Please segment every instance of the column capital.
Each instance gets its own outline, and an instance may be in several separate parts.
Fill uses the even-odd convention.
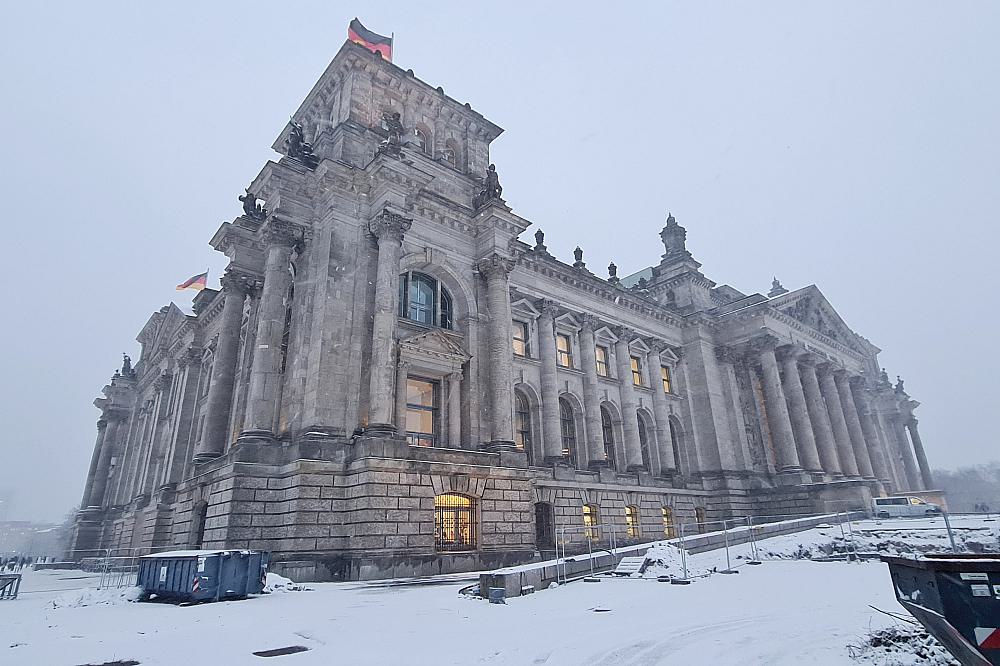
[[[594,315],[590,313],[581,313],[574,316],[580,324],[582,330],[593,332],[600,326],[600,320]]]
[[[554,301],[547,299],[540,299],[534,304],[539,313],[539,318],[543,317],[554,318],[562,313],[562,308]]]
[[[102,417],[97,420],[96,424],[99,431],[103,431],[108,424],[108,420],[104,417]]]
[[[303,227],[286,220],[272,216],[264,225],[261,232],[264,240],[268,246],[275,246],[294,247],[305,240],[305,231]]]
[[[164,371],[154,380],[153,385],[157,390],[161,391],[167,388],[172,380],[172,374],[168,372]]]
[[[240,295],[246,295],[254,289],[258,288],[262,283],[261,278],[251,273],[235,267],[229,266],[220,280],[224,292]]]
[[[615,325],[612,330],[619,342],[623,342],[626,344],[630,344],[637,336],[635,330],[623,325]]]
[[[398,213],[393,212],[385,207],[378,215],[369,222],[369,232],[381,242],[384,240],[394,240],[398,242],[402,241],[404,234],[412,227],[412,219],[407,218]]]
[[[817,374],[821,377],[828,375],[833,375],[840,369],[839,366],[828,361],[821,361],[816,363],[815,362]]]
[[[478,260],[476,266],[478,271],[487,281],[502,280],[506,281],[509,274],[514,268],[516,263],[514,259],[503,256],[497,253],[493,253]]]
[[[759,353],[769,351],[773,352],[781,342],[778,337],[770,333],[763,333],[750,339],[748,343],[748,348],[754,352]]]
[[[803,346],[795,344],[776,346],[776,353],[781,361],[786,362],[795,361],[809,353]]]
[[[105,414],[104,418],[109,422],[113,421],[117,421],[119,422],[124,420],[128,417],[128,413],[125,409],[119,408],[113,408],[108,410]]]
[[[730,346],[724,345],[717,345],[714,350],[717,361],[727,363],[732,363],[737,361],[741,358],[741,354],[737,350]]]
[[[905,424],[907,427],[916,428],[918,425],[918,420],[915,416],[911,416],[910,418],[906,420]]]
[[[401,359],[397,363],[397,368],[401,371],[407,371],[411,366],[411,362],[406,360]]]
[[[462,371],[459,370],[454,372],[447,375],[447,379],[451,382],[458,383],[462,381],[464,377]]]
[[[644,340],[651,353],[655,354],[658,356],[665,350],[669,349],[669,345],[665,341],[655,338],[649,338]]]
[[[864,376],[860,375],[851,375],[848,379],[852,389],[859,390],[863,390],[867,389],[868,382]]]

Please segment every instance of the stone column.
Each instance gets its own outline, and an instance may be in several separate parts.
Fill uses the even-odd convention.
[[[101,454],[108,422],[103,415],[97,422],[98,435],[96,440],[81,502],[81,508],[84,509],[88,507],[91,494]]]
[[[648,345],[650,350],[647,354],[646,362],[650,379],[650,384],[653,390],[653,412],[656,423],[656,435],[658,446],[660,468],[653,473],[661,476],[665,471],[676,471],[677,467],[672,444],[669,421],[669,410],[663,386],[661,371],[662,363],[661,352],[666,348],[666,344],[659,340],[649,340]]]
[[[875,477],[882,481],[884,486],[890,483],[892,478],[887,462],[881,449],[867,396],[865,392],[864,380],[858,376],[851,380],[850,385],[853,396],[853,402],[857,411],[864,439]]]
[[[463,448],[461,445],[461,394],[460,392],[462,375],[461,371],[450,374],[447,378],[448,384],[448,446],[456,449]]]
[[[193,457],[195,464],[201,464],[222,455],[230,441],[229,427],[238,356],[240,332],[246,294],[250,281],[250,277],[230,267],[221,279],[224,302],[218,336],[216,341],[212,375],[207,400],[204,430]]]
[[[758,354],[762,369],[762,381],[764,390],[768,420],[778,460],[776,465],[779,473],[801,471],[801,467],[796,449],[794,437],[786,400],[783,390],[773,344],[769,342]]]
[[[789,416],[792,426],[800,463],[805,470],[812,472],[822,472],[822,467],[816,441],[811,423],[797,360],[800,350],[793,348],[783,349],[782,360],[784,371],[784,378],[783,389],[788,402]]]
[[[406,430],[407,406],[407,385],[408,371],[410,367],[410,363],[403,361],[399,361],[397,365],[395,389],[395,401],[394,412],[397,431],[400,435],[405,436]]]
[[[934,486],[932,474],[930,469],[918,430],[918,421],[915,417],[906,422],[906,427],[909,432],[919,468],[921,478],[923,485],[923,489],[932,489]]]
[[[835,382],[843,411],[859,474],[866,479],[874,479],[874,473],[861,427],[853,396],[851,390],[847,373],[842,370],[834,373]]]
[[[620,388],[626,470],[631,471],[644,469],[638,428],[637,401],[636,401],[630,360],[631,356],[630,343],[635,336],[635,332],[626,327],[618,326],[614,331],[618,339],[615,345],[615,354]]]
[[[826,473],[836,477],[842,476],[841,466],[838,458],[836,441],[825,402],[822,396],[816,372],[816,364],[814,358],[804,357],[800,359],[800,378],[803,388],[807,408],[816,442],[822,470]]]
[[[89,507],[102,507],[104,501],[111,464],[111,459],[116,451],[119,430],[126,417],[126,413],[118,410],[109,410],[105,416],[108,423],[101,449],[100,455],[87,505]]]
[[[583,393],[586,431],[586,438],[589,466],[592,469],[608,466],[603,440],[603,433],[601,417],[596,360],[596,344],[594,331],[599,321],[592,315],[585,313],[577,317],[581,324],[580,337],[580,347],[581,365],[584,375]]]
[[[903,418],[898,412],[889,416],[890,426],[892,428],[896,443],[897,449],[902,460],[907,483],[907,488],[904,490],[921,490],[920,478],[914,459],[907,436]]]
[[[835,368],[830,367],[829,364],[823,364],[818,368],[821,391],[826,404],[836,443],[841,472],[847,477],[854,478],[859,478],[859,472],[852,444],[838,390],[833,374]]]
[[[491,451],[516,450],[513,435],[513,410],[514,398],[512,377],[513,373],[512,326],[508,277],[516,263],[511,259],[495,253],[480,260],[477,264],[478,271],[485,278],[487,285],[487,303],[490,320],[488,339],[490,378],[489,390],[492,418],[491,441],[487,443],[486,449]]]
[[[543,300],[537,304],[540,314],[537,321],[539,356],[541,363],[540,371],[541,405],[543,445],[543,453],[546,464],[565,462],[562,450],[558,385],[557,380],[557,352],[554,329],[554,317],[558,312],[558,306],[552,302]]]
[[[238,441],[273,441],[275,423],[280,399],[281,379],[281,345],[285,322],[286,298],[293,278],[289,269],[292,250],[301,235],[292,224],[272,218],[265,229],[264,238],[267,245],[264,280],[257,315],[257,328],[250,375],[244,429]]]

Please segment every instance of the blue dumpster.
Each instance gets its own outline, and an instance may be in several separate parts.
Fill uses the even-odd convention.
[[[260,594],[263,589],[270,554],[262,551],[242,550],[188,550],[152,554],[140,558],[137,585],[143,589],[144,596],[155,595],[159,599],[194,602],[239,598],[243,598],[250,594]]]
[[[963,666],[1000,666],[1000,554],[933,554],[920,559],[883,556],[882,561],[888,563],[897,599]]]

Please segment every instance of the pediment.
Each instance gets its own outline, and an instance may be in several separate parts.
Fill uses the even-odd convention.
[[[857,335],[843,320],[822,293],[814,285],[804,289],[789,293],[771,301],[773,307],[827,337],[860,352],[864,352]]]
[[[466,351],[463,345],[463,338],[457,334],[447,332],[441,329],[435,329],[418,333],[400,341],[400,357],[432,358],[462,365],[471,358],[470,354]]]

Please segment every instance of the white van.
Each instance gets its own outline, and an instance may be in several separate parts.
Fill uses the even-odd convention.
[[[940,507],[933,503],[929,503],[917,497],[907,496],[894,496],[873,498],[873,512],[876,518],[911,517],[921,517],[935,515],[940,513]]]

